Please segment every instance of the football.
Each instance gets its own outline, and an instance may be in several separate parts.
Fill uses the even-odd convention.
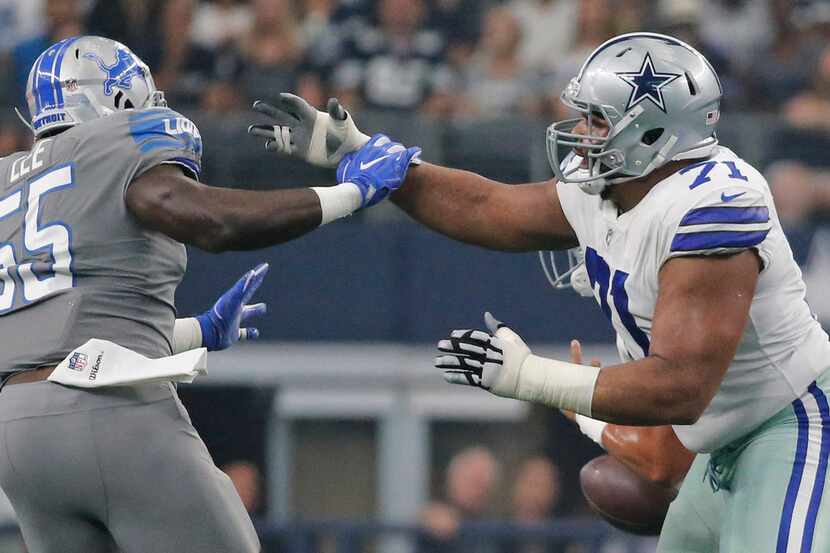
[[[588,462],[580,471],[580,483],[583,494],[591,507],[613,526],[627,532],[642,535],[658,535],[670,504],[677,494],[676,489],[659,486],[647,480],[610,455],[603,455]]]

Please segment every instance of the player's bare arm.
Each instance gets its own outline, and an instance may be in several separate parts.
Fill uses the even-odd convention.
[[[532,251],[542,249],[565,249],[577,244],[576,237],[562,210],[554,181],[513,186],[500,183],[470,172],[424,163],[411,168],[403,187],[390,196],[392,201],[415,219],[436,231],[454,239],[492,249],[507,251]],[[267,138],[266,149],[293,156],[322,167],[334,167],[347,155],[370,139],[358,130],[351,117],[335,98],[329,100],[326,112],[316,110],[303,99],[289,93],[281,93],[273,106],[257,100],[253,109],[268,118],[268,124],[255,124],[248,129],[251,134]]]
[[[127,190],[126,199],[128,210],[146,227],[163,233],[180,242],[192,245],[211,252],[258,249],[290,240],[311,231],[320,225],[322,217],[320,200],[312,189],[294,189],[267,191],[248,191],[206,186],[184,175],[179,168],[171,165],[161,165],[148,171],[133,182]]]
[[[395,186],[399,185],[410,164],[421,153],[418,148],[406,149],[382,135],[376,135],[372,141],[348,156],[338,173],[339,185],[327,188],[250,191],[206,186],[188,177],[178,167],[167,165],[154,167],[133,181],[127,191],[126,201],[129,211],[146,227],[163,233],[178,241],[213,252],[259,249],[292,240],[326,223],[382,201]],[[377,161],[367,163],[362,162],[367,156]]]
[[[392,201],[416,220],[430,228],[451,238],[491,249],[507,251],[526,251],[564,249],[577,245],[576,237],[562,210],[554,181],[519,185],[508,185],[491,180],[474,173],[425,163],[410,172],[403,186],[392,195]]]
[[[759,257],[752,250],[726,257],[672,259],[665,264],[659,275],[660,290],[655,311],[650,355],[644,359],[603,369],[598,376],[592,404],[592,417],[622,424],[692,424],[698,419],[715,394],[725,372],[733,358],[746,324],[760,269]]]

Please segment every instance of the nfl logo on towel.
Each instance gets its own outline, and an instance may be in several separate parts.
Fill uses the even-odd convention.
[[[88,356],[82,353],[76,352],[71,357],[68,364],[69,369],[81,372],[87,367],[88,361]]]

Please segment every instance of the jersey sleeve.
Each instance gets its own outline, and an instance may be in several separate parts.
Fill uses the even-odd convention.
[[[766,266],[768,258],[764,243],[772,227],[768,194],[754,187],[729,185],[724,187],[712,186],[710,190],[695,194],[681,206],[675,206],[668,211],[663,248],[663,262],[673,258],[687,256],[730,255],[749,249],[757,249]]]
[[[128,116],[128,130],[130,138],[138,152],[138,162],[133,179],[154,167],[163,164],[175,164],[180,166],[195,179],[199,179],[201,172],[202,140],[197,127],[187,118],[172,110],[165,108],[152,108],[154,109],[138,110]]]

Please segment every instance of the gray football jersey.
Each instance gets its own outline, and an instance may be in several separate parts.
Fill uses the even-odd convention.
[[[186,268],[185,246],[162,234],[142,227],[127,210],[124,194],[132,181],[150,168],[165,163],[176,163],[197,179],[200,171],[202,144],[197,128],[190,121],[168,108],[124,111],[76,126],[53,137],[37,141],[30,152],[19,152],[0,160],[0,374],[57,364],[78,346],[93,338],[108,340],[152,358],[171,355],[172,327],[175,319],[174,294]]]

